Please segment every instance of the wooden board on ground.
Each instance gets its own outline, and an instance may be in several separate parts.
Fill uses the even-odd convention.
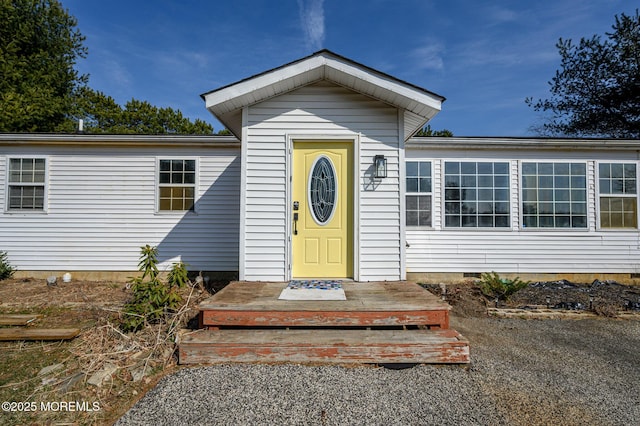
[[[338,330],[272,330],[267,330],[224,330],[212,331],[202,330],[182,336],[179,345],[179,360],[181,364],[216,363],[229,362],[248,363],[263,362],[267,363],[280,362],[344,364],[351,363],[469,363],[469,345],[467,340],[454,330]]]
[[[0,314],[0,325],[17,326],[25,326],[38,319],[42,317],[41,315],[27,314]]]
[[[69,329],[54,329],[32,328],[4,328],[0,330],[0,341],[17,341],[26,340],[30,341],[51,340],[67,340],[76,337],[80,332],[80,330],[75,328]]]

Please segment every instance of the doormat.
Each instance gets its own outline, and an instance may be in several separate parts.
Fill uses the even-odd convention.
[[[278,299],[281,300],[298,300],[302,301],[306,300],[310,301],[319,300],[317,301],[328,300],[347,300],[342,285],[342,281],[332,280],[292,280],[282,291]]]

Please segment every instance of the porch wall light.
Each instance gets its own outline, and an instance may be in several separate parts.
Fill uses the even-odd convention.
[[[374,178],[379,179],[387,177],[387,159],[382,155],[375,155],[374,160]]]

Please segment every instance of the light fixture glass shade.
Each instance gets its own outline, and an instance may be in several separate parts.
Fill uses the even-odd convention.
[[[376,155],[374,158],[374,177],[377,178],[386,178],[387,176],[387,159],[383,156],[385,155]]]

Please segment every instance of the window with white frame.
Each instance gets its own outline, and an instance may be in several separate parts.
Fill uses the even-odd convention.
[[[431,162],[415,161],[406,161],[406,226],[413,226],[432,227],[432,169]]]
[[[159,193],[158,208],[159,211],[181,211],[194,210],[196,174],[196,160],[174,159],[159,159],[158,195]]]
[[[636,167],[636,163],[599,163],[598,171],[600,203],[600,228],[637,228],[637,188]]]
[[[8,210],[37,211],[44,211],[45,194],[46,160],[43,158],[10,158],[9,163],[8,186]]]
[[[445,165],[445,227],[482,228],[501,228],[510,226],[510,215],[509,162],[469,162],[447,161]]]
[[[587,190],[586,163],[550,162],[522,162],[522,227],[527,228],[587,228]]]

